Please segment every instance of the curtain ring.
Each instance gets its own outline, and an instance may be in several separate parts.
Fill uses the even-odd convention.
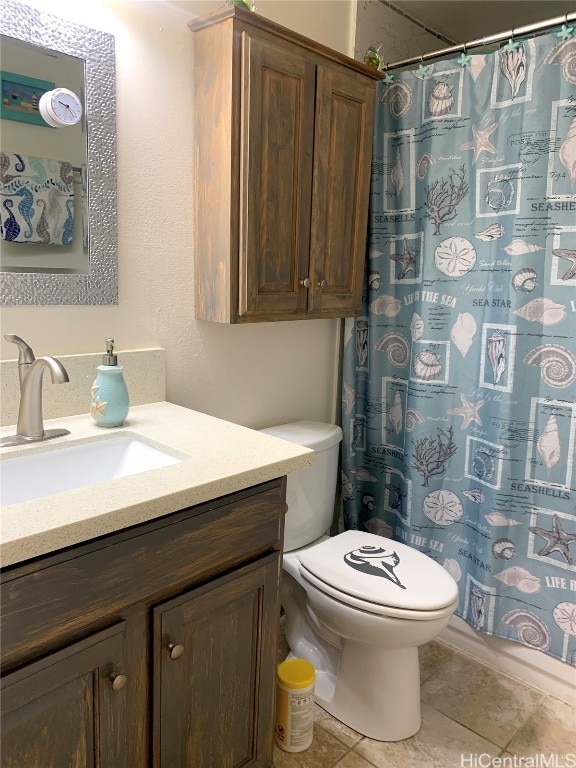
[[[466,56],[467,52],[467,45],[466,41],[463,45],[463,52]]]
[[[512,28],[511,33],[511,41],[515,40],[514,39],[514,36],[515,30],[516,29]]]
[[[423,66],[423,53],[420,58],[421,65]]]

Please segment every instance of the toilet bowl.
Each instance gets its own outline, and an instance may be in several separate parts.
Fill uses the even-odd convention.
[[[349,530],[332,537],[326,535],[332,519],[340,432],[339,427],[312,422],[298,422],[262,431],[310,447],[317,451],[313,467],[288,476],[285,543],[281,589],[281,603],[286,615],[286,639],[293,655],[310,661],[316,669],[316,702],[335,717],[364,736],[383,741],[396,741],[415,735],[421,724],[418,647],[435,638],[448,623],[458,603],[457,583],[438,563],[422,553],[401,543],[368,532]]]
[[[421,553],[406,546],[369,533],[347,531],[335,537],[323,539],[304,549],[284,554],[281,602],[286,613],[286,637],[292,652],[312,662],[316,669],[316,702],[346,725],[371,738],[384,741],[397,741],[414,735],[421,726],[419,661],[418,648],[437,636],[447,624],[457,604],[457,587],[450,575],[439,565]],[[347,554],[369,549],[398,561],[393,570],[403,586],[375,574],[353,574],[348,585],[345,569],[352,567],[343,559]],[[342,570],[342,575],[335,575],[339,566]],[[390,595],[394,588],[399,595]]]

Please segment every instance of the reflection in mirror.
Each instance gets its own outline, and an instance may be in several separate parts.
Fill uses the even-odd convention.
[[[1,192],[2,236],[0,240],[1,300],[2,305],[59,304],[115,304],[117,300],[115,84],[114,39],[111,35],[84,27],[10,0],[3,0],[0,20],[2,85],[1,126]],[[46,125],[38,109],[39,94],[54,87],[65,87],[79,95],[85,112],[78,124],[56,128]]]
[[[0,148],[2,152],[2,221],[5,228],[0,251],[0,268],[2,272],[88,273],[88,222],[84,220],[84,199],[86,172],[86,137],[84,121],[62,128],[51,128],[42,118],[39,111],[39,101],[44,90],[41,84],[48,82],[53,86],[67,88],[80,95],[84,94],[84,60],[2,35],[0,41],[2,80],[2,127]],[[64,174],[58,173],[56,178],[42,184],[37,192],[38,183],[43,177],[44,168],[37,158],[57,160],[64,164]]]

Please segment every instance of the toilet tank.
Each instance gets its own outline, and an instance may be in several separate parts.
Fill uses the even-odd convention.
[[[299,421],[264,429],[260,431],[278,438],[313,449],[316,453],[312,467],[289,474],[287,478],[287,511],[285,519],[284,551],[290,551],[308,545],[329,531],[333,518],[337,476],[339,444],[342,438],[342,431],[339,426],[312,421]]]

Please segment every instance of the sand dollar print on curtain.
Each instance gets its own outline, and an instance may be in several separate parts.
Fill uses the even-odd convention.
[[[512,43],[492,54],[467,56],[406,72],[379,86],[374,148],[364,311],[360,318],[346,321],[342,411],[344,435],[343,479],[345,525],[400,539],[442,563],[459,584],[460,600],[457,613],[478,631],[509,638],[576,665],[576,495],[574,474],[576,410],[576,37],[552,34]]]

